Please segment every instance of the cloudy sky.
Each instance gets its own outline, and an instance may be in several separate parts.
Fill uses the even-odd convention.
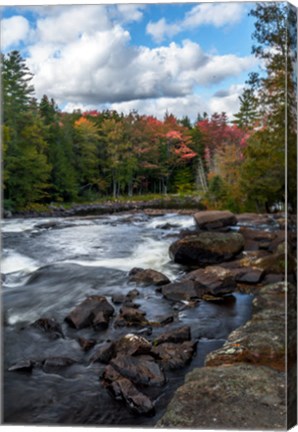
[[[167,110],[180,117],[188,115],[193,121],[199,112],[207,111],[208,113],[226,111],[230,116],[238,110],[238,98],[249,72],[258,69],[258,63],[251,54],[253,18],[247,16],[254,3],[227,3],[124,4],[112,5],[79,5],[2,7],[1,40],[1,50],[5,53],[17,48],[21,52],[34,76],[34,85],[38,99],[44,94],[55,99],[61,109],[68,111],[78,108],[83,110],[111,108],[127,113],[135,108],[139,113],[152,114],[162,119]]]

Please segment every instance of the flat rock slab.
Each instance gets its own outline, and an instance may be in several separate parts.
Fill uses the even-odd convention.
[[[197,225],[201,230],[217,230],[232,225],[236,225],[237,220],[234,214],[229,211],[202,211],[194,214],[194,218]]]
[[[114,310],[113,306],[109,303],[105,297],[101,296],[90,296],[71,311],[69,315],[64,319],[68,324],[77,329],[97,325],[102,327],[106,327],[108,323],[110,317],[114,314]],[[106,324],[102,321],[105,320]]]
[[[198,234],[185,237],[176,241],[170,246],[169,251],[171,259],[178,263],[190,266],[202,266],[216,264],[230,260],[242,251],[244,244],[244,240],[242,235],[238,233],[200,232]]]
[[[116,354],[136,355],[149,354],[152,348],[152,344],[147,339],[142,336],[133,334],[126,334],[114,343],[115,349]]]
[[[176,391],[169,405],[165,414],[156,426],[163,428],[220,429],[270,430],[286,429],[285,384],[285,375],[264,366],[257,367],[247,364],[240,364],[231,366],[197,368],[187,375],[185,384]]]

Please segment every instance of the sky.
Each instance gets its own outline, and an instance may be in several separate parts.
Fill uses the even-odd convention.
[[[16,7],[10,6],[1,8],[1,50],[4,54],[15,49],[20,51],[34,77],[32,82],[38,100],[45,94],[56,101],[61,110],[70,112],[75,109],[88,110],[114,109],[125,114],[133,110],[162,119],[167,111],[180,118],[187,115],[193,122],[199,113],[226,112],[230,118],[239,108],[239,99],[249,73],[259,69],[258,60],[251,54],[252,40],[251,35],[254,30],[254,18],[247,15],[255,3],[227,3],[120,4],[92,5],[29,6]]]

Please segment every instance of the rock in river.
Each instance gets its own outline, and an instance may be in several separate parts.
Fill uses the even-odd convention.
[[[114,314],[114,309],[104,296],[90,296],[71,311],[69,315],[65,319],[69,324],[77,329],[79,329],[90,326],[94,326],[98,325],[103,326],[103,319],[108,324],[110,317]]]
[[[50,339],[56,339],[61,337],[63,338],[64,337],[61,326],[60,325],[55,319],[49,318],[41,318],[32,323],[31,326],[32,327],[41,331],[47,334]]]
[[[229,211],[219,211],[213,210],[215,211],[204,211],[198,212],[194,214],[194,218],[198,227],[203,230],[216,230],[224,228],[228,226],[235,225],[237,222],[235,215]]]
[[[126,378],[119,376],[119,378],[112,382],[106,385],[107,390],[111,393],[113,397],[118,400],[123,400],[130,410],[139,414],[146,415],[154,414],[155,409],[153,403],[150,398],[141,392],[135,387],[133,383]]]
[[[157,354],[161,360],[162,364],[165,369],[176,369],[184,367],[191,359],[194,353],[196,347],[196,343],[191,341],[186,341],[180,344],[167,342],[159,345],[153,348],[153,353]]]
[[[110,363],[114,370],[124,377],[128,379],[137,385],[154,386],[160,387],[165,384],[166,380],[164,373],[158,364],[154,360],[151,356],[147,355],[135,356],[128,356],[124,354],[119,354],[117,357],[112,359]],[[107,368],[105,374],[105,379],[109,379],[107,373]]]
[[[178,240],[171,245],[169,250],[171,258],[177,263],[178,263],[190,266],[202,266],[220,263],[231,259],[241,252],[244,246],[244,240],[242,235],[238,233],[200,232],[198,234],[189,236]]]
[[[154,285],[159,286],[164,285],[170,283],[170,281],[167,276],[155,270],[151,269],[133,268],[129,273],[129,281],[131,282],[135,282],[139,284],[148,285]]]

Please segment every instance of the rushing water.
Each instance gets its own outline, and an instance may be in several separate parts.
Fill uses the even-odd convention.
[[[127,273],[134,267],[152,268],[164,272],[172,281],[182,275],[185,269],[169,261],[168,247],[177,237],[181,228],[192,228],[193,217],[174,214],[152,217],[140,213],[132,215],[114,215],[96,218],[48,219],[13,219],[5,221],[2,226],[2,260],[1,271],[4,280],[2,289],[4,358],[3,363],[4,401],[3,414],[4,422],[12,424],[109,425],[151,426],[160,418],[175,389],[183,383],[184,376],[191,368],[203,365],[206,354],[222,345],[230,332],[248,320],[251,314],[251,295],[235,294],[235,302],[224,305],[200,302],[197,307],[185,309],[177,313],[178,325],[191,325],[192,338],[198,341],[197,352],[191,364],[186,368],[166,374],[169,381],[163,389],[150,389],[150,396],[155,400],[157,414],[153,417],[143,417],[134,415],[121,403],[112,399],[102,387],[99,378],[105,366],[99,363],[90,363],[91,351],[84,353],[77,340],[79,336],[96,339],[97,343],[116,339],[121,335],[138,329],[114,328],[112,324],[104,332],[91,329],[73,330],[63,321],[73,307],[90,295],[105,295],[110,302],[113,294],[127,294],[135,285],[127,282]],[[75,364],[58,373],[46,373],[40,368],[34,368],[32,373],[7,371],[12,364],[27,359],[44,359],[53,356],[66,356],[76,360]],[[148,321],[158,321],[161,317],[173,312],[172,305],[151,287],[138,287],[140,294],[136,301],[145,312]],[[30,324],[40,317],[55,318],[62,326],[65,338],[51,340],[44,334],[32,328]],[[155,328],[150,338],[154,337],[165,329]]]

